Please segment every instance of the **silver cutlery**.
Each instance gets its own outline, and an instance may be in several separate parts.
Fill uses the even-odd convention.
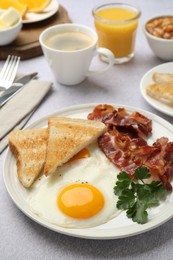
[[[18,78],[15,82],[14,81],[14,86],[18,84],[23,84],[24,85],[30,81],[30,80],[35,78],[36,77],[38,73],[36,72],[32,72],[34,73],[27,74]],[[10,85],[10,89],[13,85],[13,83],[11,87]]]
[[[35,78],[38,73],[34,72],[35,73],[28,74],[21,77],[17,80],[16,80],[14,84],[12,84],[9,88],[4,91],[0,98],[0,108],[15,95],[24,87],[24,85],[28,83],[31,79]]]
[[[10,87],[14,80],[17,73],[18,65],[19,67],[20,57],[14,56],[9,55],[3,67],[0,72],[0,91],[3,91]]]

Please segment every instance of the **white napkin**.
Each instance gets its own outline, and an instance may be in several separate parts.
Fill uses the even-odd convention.
[[[23,128],[38,106],[50,89],[51,89],[52,83],[47,81],[33,80],[32,80],[22,88],[23,89],[10,100],[1,108],[0,109],[0,153],[5,149],[8,144],[8,135],[11,131],[15,129],[19,129]]]

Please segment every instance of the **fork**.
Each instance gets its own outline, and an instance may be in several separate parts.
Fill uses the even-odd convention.
[[[16,56],[14,56],[8,55],[7,59],[0,73],[0,91],[3,91],[9,88],[12,84],[15,78],[19,64],[20,61],[20,57]]]

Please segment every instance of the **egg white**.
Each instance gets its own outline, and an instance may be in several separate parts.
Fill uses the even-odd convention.
[[[100,150],[96,144],[88,146],[88,150],[89,150],[92,156],[88,158],[79,159],[68,163],[58,169],[55,173],[48,177],[43,176],[35,182],[30,191],[28,198],[28,202],[32,211],[33,212],[40,217],[53,224],[68,228],[85,228],[97,226],[105,223],[119,214],[120,212],[116,207],[117,198],[113,192],[113,188],[117,179],[117,175],[118,171],[114,165],[110,162]],[[70,217],[66,215],[58,208],[57,203],[57,197],[60,191],[65,187],[74,183],[81,183],[86,182],[94,186],[100,190],[104,197],[105,202],[102,210],[94,216],[89,218],[83,219],[78,219]]]

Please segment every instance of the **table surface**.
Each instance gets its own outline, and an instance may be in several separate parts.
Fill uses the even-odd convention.
[[[0,232],[1,236],[0,245],[0,259],[101,259],[105,258],[110,259],[165,259],[173,259],[173,251],[172,247],[173,239],[173,219],[159,227],[151,231],[135,236],[123,239],[109,240],[90,240],[72,237],[57,233],[47,229],[34,222],[22,213],[13,203],[8,194],[4,184],[2,176],[3,162],[5,157],[6,151],[0,157],[0,168],[1,172],[0,181],[0,192],[1,196],[0,203]],[[172,123],[173,118],[165,115],[157,111],[148,104],[143,98],[140,92],[140,81],[143,75],[150,69],[165,62],[156,57],[150,49],[145,39],[142,29],[144,22],[153,15],[164,13],[169,13],[173,8],[173,0],[146,0],[137,2],[142,12],[137,34],[135,57],[131,62],[120,65],[116,65],[104,74],[88,78],[82,83],[76,86],[63,86],[56,82],[43,56],[20,62],[19,72],[24,73],[28,73],[32,71],[38,71],[40,79],[52,81],[54,83],[53,90],[29,120],[29,124],[46,115],[54,112],[61,108],[79,104],[91,103],[95,102],[102,103],[113,103],[137,107],[158,115]],[[91,13],[92,8],[97,4],[102,2],[102,0],[89,0],[85,1],[77,0],[74,1],[64,0],[59,1],[68,10],[69,15],[73,22],[83,24],[89,26],[94,29],[93,19]],[[95,59],[93,65],[97,68],[103,64],[99,59]],[[0,61],[1,67],[4,61]],[[130,2],[135,4],[135,1]]]

